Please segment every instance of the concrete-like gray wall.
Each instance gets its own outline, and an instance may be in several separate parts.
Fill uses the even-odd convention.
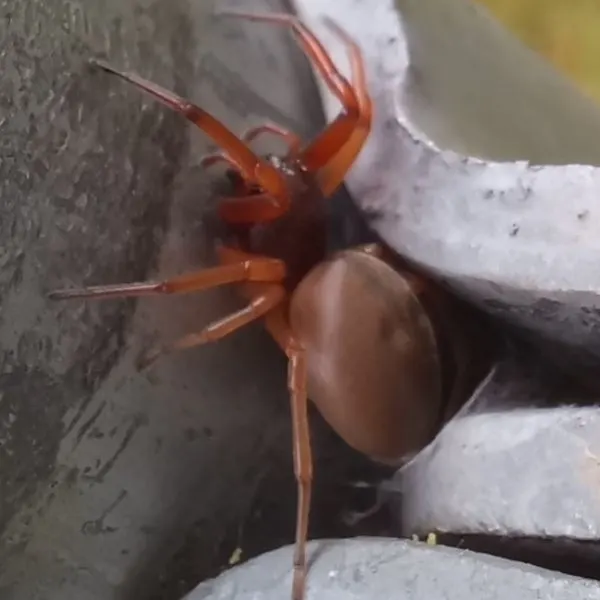
[[[209,563],[224,524],[247,507],[266,455],[281,454],[284,467],[291,469],[290,444],[284,358],[258,326],[252,327],[216,345],[178,353],[160,361],[149,375],[134,372],[131,360],[154,333],[164,340],[200,327],[240,303],[228,291],[136,301],[50,303],[44,296],[50,289],[64,286],[125,281],[177,273],[210,263],[201,217],[212,190],[209,177],[197,167],[200,156],[210,147],[205,136],[182,118],[120,81],[87,68],[85,60],[95,55],[139,73],[198,102],[236,130],[269,117],[307,136],[320,124],[320,108],[305,64],[285,33],[257,24],[215,20],[210,14],[212,3],[194,0],[106,0],[98,3],[80,0],[9,0],[0,5],[0,492],[0,597],[4,600],[109,600],[157,593],[166,561],[181,544],[190,523],[196,523],[195,555],[199,563]],[[250,3],[271,10],[282,8],[279,1]]]

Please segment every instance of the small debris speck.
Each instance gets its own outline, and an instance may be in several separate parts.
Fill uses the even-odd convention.
[[[229,565],[232,566],[240,562],[242,555],[242,550],[240,547],[236,547],[232,553],[228,561]]]

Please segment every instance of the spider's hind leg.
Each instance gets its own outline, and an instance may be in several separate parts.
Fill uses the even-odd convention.
[[[284,263],[278,259],[250,256],[237,262],[184,274],[167,280],[102,285],[71,289],[52,290],[47,297],[55,300],[83,298],[100,299],[135,297],[195,292],[228,284],[246,282],[279,282],[284,279],[286,271]]]
[[[200,332],[188,334],[170,344],[163,346],[156,346],[142,353],[137,361],[137,366],[140,370],[148,367],[163,355],[176,350],[185,349],[217,341],[231,334],[254,321],[263,317],[282,302],[286,295],[285,289],[280,284],[268,284],[262,292],[253,297],[247,306],[235,312],[204,327]]]
[[[48,294],[51,299],[70,299],[81,298],[102,299],[196,292],[228,284],[243,283],[259,284],[260,288],[252,298],[248,306],[205,327],[201,332],[187,335],[167,346],[154,348],[144,352],[138,362],[138,368],[144,368],[148,366],[161,355],[176,349],[186,348],[218,340],[230,334],[249,323],[265,315],[285,298],[285,291],[281,283],[286,275],[285,265],[281,260],[258,256],[254,256],[234,250],[225,248],[221,250],[225,264],[220,266],[189,273],[163,281],[92,286],[83,288],[56,290]]]

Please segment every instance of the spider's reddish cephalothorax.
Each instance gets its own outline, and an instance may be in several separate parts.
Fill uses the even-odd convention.
[[[303,596],[306,565],[305,550],[311,490],[312,464],[307,416],[307,370],[305,352],[289,322],[290,299],[299,282],[325,257],[325,200],[337,189],[363,145],[370,131],[372,107],[366,86],[364,68],[359,48],[344,31],[331,21],[326,22],[348,48],[352,74],[352,84],[340,73],[315,35],[296,18],[285,14],[252,14],[234,11],[222,13],[286,26],[290,28],[307,56],[318,70],[331,91],[342,102],[342,110],[336,119],[312,141],[305,144],[293,133],[269,123],[250,130],[239,138],[205,110],[149,81],[131,73],[122,72],[101,61],[91,61],[98,67],[134,84],[194,123],[219,145],[224,153],[207,156],[203,161],[205,168],[219,161],[228,163],[239,176],[235,181],[235,196],[222,199],[218,209],[219,217],[236,231],[244,230],[246,235],[234,237],[235,243],[218,248],[221,265],[163,281],[108,285],[55,291],[49,295],[54,298],[105,298],[193,292],[226,284],[239,284],[250,302],[245,308],[180,339],[167,348],[155,349],[146,354],[143,363],[148,364],[163,352],[178,348],[186,348],[218,340],[257,319],[263,319],[267,328],[289,357],[289,383],[293,421],[295,470],[299,489],[293,593],[293,599],[298,600]],[[255,154],[247,144],[264,132],[280,136],[290,145],[286,156],[266,159]]]

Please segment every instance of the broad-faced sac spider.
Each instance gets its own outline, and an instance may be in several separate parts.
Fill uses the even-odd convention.
[[[216,248],[220,265],[160,281],[104,285],[50,292],[53,299],[84,298],[106,299],[195,292],[234,283],[248,303],[246,307],[168,345],[148,349],[141,358],[145,368],[163,353],[217,341],[259,319],[288,357],[288,379],[293,427],[293,452],[298,491],[292,590],[293,600],[304,598],[307,565],[305,549],[311,499],[312,461],[308,414],[308,397],[334,430],[353,448],[381,463],[394,463],[407,454],[423,447],[434,435],[445,391],[440,337],[424,300],[429,288],[421,278],[393,265],[382,244],[363,246],[327,255],[327,199],[337,190],[370,134],[373,109],[360,48],[347,33],[328,18],[325,23],[347,48],[351,73],[351,82],[339,71],[316,36],[300,20],[289,14],[256,14],[238,11],[223,11],[219,13],[286,26],[342,106],[339,116],[306,145],[295,133],[270,123],[253,128],[240,137],[202,108],[135,74],[121,71],[101,61],[91,61],[99,68],[133,84],[193,122],[223,150],[204,159],[203,165],[226,162],[235,183],[231,196],[220,198],[216,214],[229,233],[228,242]],[[286,155],[262,157],[255,154],[248,144],[264,132],[282,137],[289,147]]]

